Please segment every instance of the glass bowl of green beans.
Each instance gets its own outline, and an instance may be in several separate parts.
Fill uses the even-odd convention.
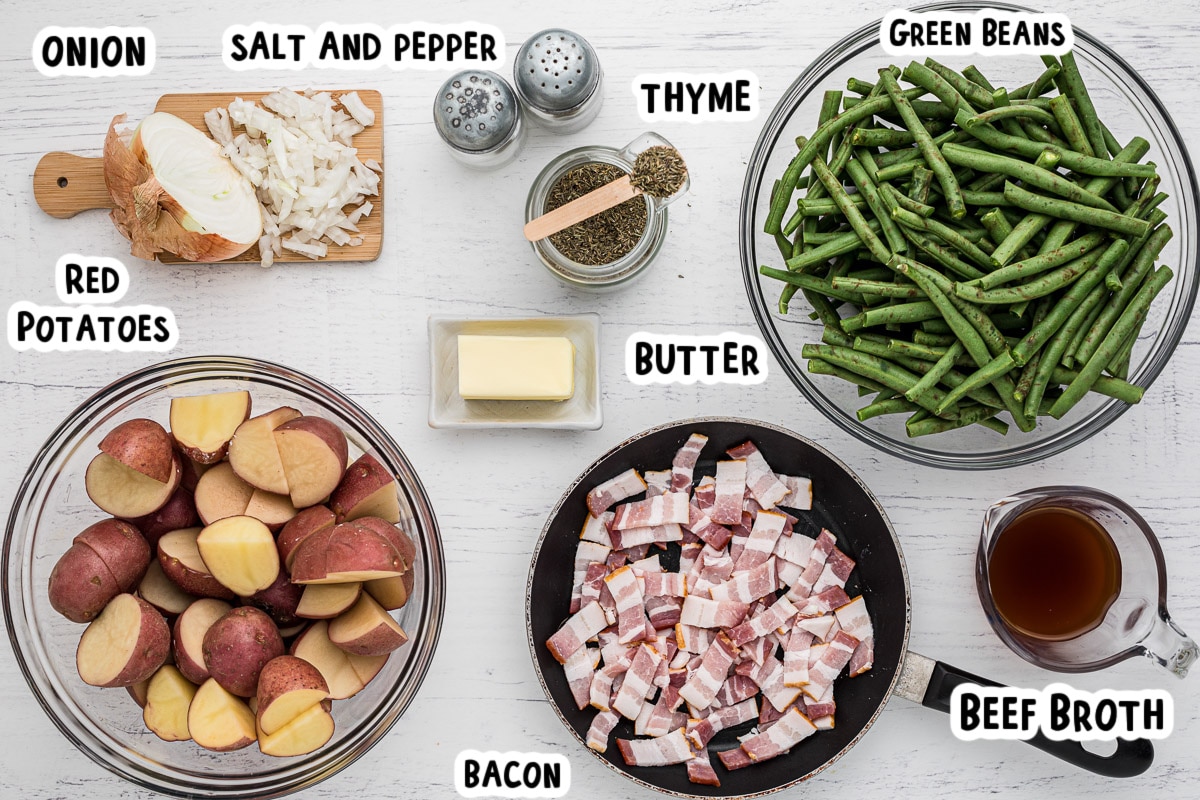
[[[1104,429],[1148,392],[1183,336],[1196,294],[1198,196],[1200,192],[1183,140],[1164,105],[1134,69],[1098,39],[1075,27],[1075,50],[1060,57],[974,55],[896,62],[879,45],[879,21],[850,34],[819,56],[786,91],[759,134],[741,195],[740,250],[745,284],[756,321],[781,367],[806,398],[839,427],[871,445],[914,462],[946,468],[993,469],[1033,462],[1064,451]],[[972,13],[984,8],[1029,11],[996,3],[946,2],[915,9]]]

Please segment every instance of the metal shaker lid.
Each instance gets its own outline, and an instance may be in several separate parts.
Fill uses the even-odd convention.
[[[514,91],[505,79],[494,72],[483,70],[468,70],[453,75],[440,88],[434,103],[434,120],[440,134],[446,142],[460,149],[470,151],[485,151],[502,144],[519,121],[519,106]]]
[[[545,111],[562,112],[577,107],[589,98],[596,87],[601,75],[600,65],[596,53],[587,40],[575,33],[564,29],[546,29],[529,38],[518,51],[514,61],[514,77],[518,93],[527,104]]]

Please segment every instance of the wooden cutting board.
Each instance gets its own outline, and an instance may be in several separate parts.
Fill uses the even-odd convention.
[[[35,200],[44,212],[58,218],[68,218],[88,209],[110,209],[114,205],[104,183],[102,157],[89,158],[62,152],[51,152],[42,157],[35,170],[33,179]],[[155,110],[173,113],[208,135],[202,116],[208,111],[219,106],[226,106],[238,97],[248,100],[257,100],[269,93],[264,92],[165,94],[158,100]],[[379,196],[369,198],[374,207],[370,216],[360,221],[359,226],[363,244],[356,246],[328,245],[328,254],[320,261],[369,261],[377,259],[381,252],[383,228],[383,177],[381,173]],[[383,111],[381,94],[374,90],[357,90],[360,98],[375,114],[375,123],[353,138],[360,160],[373,159],[383,166]],[[260,262],[257,244],[241,255],[227,260],[233,262]],[[276,262],[309,262],[309,257],[285,250]],[[185,263],[178,256],[164,252],[157,257],[164,263]],[[335,98],[343,92],[333,91]]]

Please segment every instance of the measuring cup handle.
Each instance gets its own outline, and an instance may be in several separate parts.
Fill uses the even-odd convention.
[[[1146,739],[1127,740],[1118,738],[1116,750],[1110,755],[1104,756],[1093,753],[1085,749],[1080,742],[1069,740],[1060,741],[1049,739],[1039,731],[1027,743],[1045,752],[1083,769],[1109,777],[1133,777],[1146,771],[1152,763],[1154,754],[1153,743]],[[994,687],[1003,685],[977,676],[937,660],[933,665],[927,689],[921,702],[926,707],[949,713],[952,693],[955,687],[962,684],[971,684]]]

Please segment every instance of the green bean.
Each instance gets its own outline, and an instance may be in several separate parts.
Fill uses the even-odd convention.
[[[1009,352],[1003,352],[968,376],[965,380],[947,394],[938,409],[951,408],[971,390],[991,384],[1007,375],[1016,366]]]
[[[986,425],[997,413],[996,409],[980,405],[976,405],[968,408],[964,408],[955,419],[949,420],[932,417],[906,423],[906,433],[911,438],[945,432],[976,424],[982,424],[990,429],[1006,434],[1008,429],[1007,424],[1000,422],[1000,426]]]
[[[960,356],[964,355],[965,351],[961,341],[956,340],[920,379],[915,385],[905,392],[905,398],[912,402],[923,396],[931,389],[937,386],[952,369],[957,362]]]
[[[1060,86],[1062,93],[1070,98],[1077,105],[1080,121],[1087,134],[1087,138],[1095,155],[1102,158],[1107,156],[1107,146],[1104,134],[1092,100],[1079,72],[1073,52],[1066,52],[1061,58],[1062,71],[1060,75],[1062,82]]]
[[[1094,352],[1138,290],[1144,279],[1152,270],[1155,262],[1167,243],[1173,237],[1173,231],[1169,226],[1161,225],[1156,227],[1131,261],[1128,271],[1122,277],[1123,288],[1112,296],[1105,305],[1099,316],[1089,329],[1075,356],[1082,361],[1089,361]]]
[[[833,277],[831,282],[832,287],[837,290],[884,297],[904,299],[916,299],[924,296],[915,285],[907,285],[846,277]]]
[[[1094,265],[1099,258],[1098,254],[1091,258],[1084,256],[1022,284],[985,291],[978,286],[960,283],[955,284],[955,292],[959,297],[977,304],[997,305],[1018,303],[1043,297],[1061,290],[1073,282]]]
[[[1090,303],[1093,295],[1103,296],[1103,290],[1098,288],[1081,304],[1089,308],[1089,313],[1083,318],[1083,322],[1072,333],[1065,348],[1059,358],[1060,363],[1067,368],[1073,368],[1077,365],[1075,355],[1087,332],[1095,322],[1102,310],[1098,299]]]
[[[946,295],[939,289],[924,270],[918,270],[912,263],[900,262],[896,264],[897,271],[914,281],[929,298],[927,302],[933,305],[950,327],[951,331],[962,341],[966,350],[980,366],[989,361],[991,357],[986,345],[975,329],[950,302]]]
[[[802,357],[806,359],[818,358],[856,373],[888,388],[903,393],[917,383],[920,378],[899,365],[874,355],[838,346],[805,344],[802,348]],[[921,406],[932,411],[944,399],[944,393],[935,388],[924,397]]]
[[[1092,391],[1102,395],[1121,400],[1130,404],[1137,404],[1144,395],[1145,389],[1121,379],[1101,375],[1092,386]],[[1055,367],[1051,380],[1058,384],[1069,384],[1076,378],[1078,372],[1061,367]]]
[[[877,281],[881,281],[892,278],[895,274],[889,269],[882,266],[875,266],[868,268],[855,270],[847,273],[844,277],[854,280]]]
[[[1019,88],[1012,93],[1012,97],[1029,98],[1035,98],[1040,96],[1047,91],[1060,71],[1060,67],[1056,64],[1050,66],[1033,82],[1025,86]],[[1022,93],[1022,89],[1027,90]]]
[[[1129,245],[1124,239],[1118,239],[1107,248],[1094,268],[1087,271],[1081,279],[1073,283],[1041,322],[1033,327],[1012,350],[1014,361],[1019,366],[1023,366],[1031,356],[1042,348],[1051,336],[1063,326],[1075,309],[1102,280],[1109,267],[1123,256]]]
[[[974,116],[961,111],[956,117],[956,122],[972,136],[994,149],[1034,159],[1048,148],[1053,150],[1059,157],[1061,166],[1076,172],[1100,177],[1149,177],[1157,173],[1154,165],[1129,162],[1117,162],[1084,155],[1057,145],[1041,143],[1008,135],[989,125],[974,122]]]
[[[850,383],[855,383],[870,393],[875,392],[888,391],[887,387],[882,384],[865,377],[855,372],[841,368],[819,358],[812,358],[807,361],[807,369],[809,373],[835,376]]]
[[[949,84],[968,102],[975,106],[990,109],[994,106],[994,101],[991,92],[973,83],[952,69],[941,64],[931,58],[926,58],[924,64],[940,76]]]
[[[1071,105],[1069,98],[1064,95],[1058,95],[1050,100],[1051,111],[1070,147],[1075,151],[1086,156],[1095,156],[1095,152],[1091,146],[1085,133],[1082,124]]]
[[[779,232],[783,216],[794,192],[802,172],[829,143],[834,135],[850,125],[867,118],[881,110],[891,106],[893,100],[888,96],[882,95],[863,102],[841,113],[818,128],[789,164],[780,182],[779,191],[773,199],[764,227],[765,232],[772,234]],[[919,88],[903,93],[906,98],[915,99],[925,92]]]
[[[994,92],[995,88],[990,82],[975,65],[969,65],[963,68],[962,74],[966,78],[977,85],[990,92]]]
[[[999,245],[1012,233],[1012,225],[1004,215],[1000,208],[993,208],[988,212],[982,215],[980,220],[994,244]]]
[[[1036,234],[1049,223],[1050,217],[1044,214],[1027,214],[1021,221],[1014,226],[1009,236],[997,246],[990,256],[992,266],[1003,267],[1032,241]]]
[[[964,202],[968,205],[979,206],[989,206],[994,207],[1010,205],[1004,197],[1002,192],[990,192],[970,191],[964,190],[963,193]],[[1003,179],[1002,174],[999,178]]]
[[[827,198],[812,199],[802,198],[797,205],[799,211],[805,216],[823,216],[831,214],[841,215],[840,209],[834,200]],[[858,208],[866,207],[866,198],[855,196],[850,199]]]
[[[912,332],[912,340],[915,344],[919,344],[931,347],[935,347],[948,348],[958,341],[954,336],[949,334],[945,335],[934,334],[919,329]]]
[[[1093,232],[1082,236],[1060,247],[1000,268],[970,283],[984,290],[989,290],[1007,283],[1041,273],[1083,257],[1097,249],[1107,241],[1107,236],[1100,232]]]
[[[935,211],[933,207],[902,194],[898,189],[887,183],[882,183],[879,187],[880,195],[893,207],[901,207],[924,217],[931,217]]]
[[[927,202],[934,177],[932,171],[923,165],[919,165],[914,169],[912,184],[909,195],[911,199],[924,204]]]
[[[890,217],[890,207],[885,204],[878,190],[862,165],[858,160],[851,160],[847,165],[847,171],[859,194],[865,197],[868,206],[880,222],[883,235],[891,252],[903,251],[907,249],[907,244],[894,220]]]
[[[903,69],[902,78],[936,96],[946,108],[953,110],[963,110],[972,115],[974,110],[956,89],[940,75],[924,65],[914,61]]]
[[[1074,202],[1119,213],[1116,207],[1101,197],[1092,193],[1052,171],[1006,156],[994,154],[948,143],[941,148],[945,158],[951,163],[989,172],[1005,174],[1024,183],[1053,193]]]
[[[875,233],[868,225],[867,221],[846,192],[839,179],[834,176],[820,156],[814,155],[812,165],[818,177],[847,220],[854,232],[877,260],[886,261],[890,253]]]
[[[927,219],[902,208],[897,208],[892,211],[893,218],[903,226],[932,234],[957,250],[973,262],[986,269],[991,267],[991,262],[988,254],[981,250],[978,245],[966,238],[961,231],[949,227],[933,219]]]
[[[841,235],[836,239],[794,256],[785,262],[789,271],[802,271],[811,266],[825,263],[831,258],[856,251],[861,245],[861,241],[855,231],[850,231]],[[873,220],[867,226],[873,225],[878,229],[879,223]]]
[[[813,291],[819,292],[830,298],[858,304],[863,302],[863,297],[859,293],[837,289],[827,280],[806,274],[784,270],[775,269],[764,265],[759,268],[760,274]]]
[[[916,158],[889,164],[885,166],[880,166],[878,173],[878,177],[881,183],[896,180],[905,177],[920,167],[919,161]],[[903,154],[910,151],[892,151],[882,156],[889,156],[898,153]],[[877,164],[883,159],[877,159]],[[914,148],[911,152],[917,152]]]
[[[847,79],[846,90],[862,95],[867,95],[876,89],[876,85],[853,77]],[[848,101],[854,98],[844,98]]]
[[[864,310],[858,314],[844,319],[843,325],[847,331],[856,331],[861,329],[894,323],[907,324],[940,317],[938,309],[927,299],[898,305],[888,305]]]
[[[1141,288],[1109,331],[1100,345],[1050,409],[1050,415],[1059,419],[1084,396],[1127,339],[1147,316],[1150,304],[1160,291],[1173,276],[1172,270],[1166,266],[1157,269]]]
[[[1098,306],[1104,295],[1104,287],[1096,286],[1087,295],[1071,312],[1066,321],[1050,340],[1048,344],[1033,357],[1026,366],[1034,365],[1034,377],[1030,384],[1025,400],[1025,412],[1028,417],[1037,416],[1041,409],[1045,393],[1063,356],[1078,331],[1084,329],[1092,310]]]
[[[1146,221],[1105,210],[1032,193],[1006,181],[1004,193],[1007,199],[1015,205],[1031,212],[1074,221],[1132,236],[1138,236],[1150,228]]]
[[[890,399],[877,400],[857,410],[856,416],[860,423],[878,416],[891,414],[916,412],[920,406],[903,398],[888,398]]]
[[[961,194],[961,190],[942,152],[934,143],[929,133],[923,126],[915,111],[904,96],[894,76],[887,70],[881,70],[879,74],[881,83],[885,92],[892,100],[893,106],[900,115],[905,125],[914,136],[916,144],[929,169],[934,173],[942,190],[951,215],[956,218],[961,218],[967,213]]]
[[[915,141],[915,136],[911,131],[886,128],[856,128],[851,135],[853,142],[856,146],[871,147],[885,147],[891,149],[911,146]]]
[[[981,113],[977,114],[972,118],[976,124],[992,124],[996,122],[1018,118],[1028,119],[1034,122],[1049,126],[1053,129],[1057,129],[1059,124],[1053,114],[1033,105],[1024,104],[1016,105],[1003,105]]]

